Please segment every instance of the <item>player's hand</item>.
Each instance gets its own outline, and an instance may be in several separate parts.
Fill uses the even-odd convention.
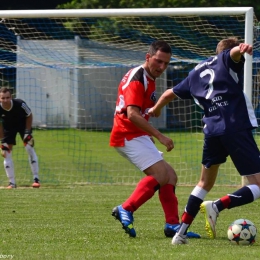
[[[152,117],[159,117],[161,113],[161,110],[155,110],[153,107],[148,110],[148,115]]]
[[[34,140],[30,130],[26,129],[25,132],[23,140],[25,146],[26,145],[28,144],[33,147],[34,145]]]
[[[242,43],[239,45],[240,51],[241,54],[248,53],[250,55],[254,54],[253,53],[253,49],[252,45],[244,43]]]
[[[10,154],[10,150],[9,147],[7,143],[2,143],[0,149],[1,147],[1,156],[5,158],[6,157],[6,153],[9,152]]]
[[[167,152],[171,151],[174,147],[174,145],[173,140],[162,134],[158,139],[160,142],[162,144],[166,146],[166,150]]]

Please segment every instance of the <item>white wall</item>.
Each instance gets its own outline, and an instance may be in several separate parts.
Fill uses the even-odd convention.
[[[47,127],[72,127],[102,129],[107,129],[112,127],[113,117],[117,95],[118,84],[123,76],[133,65],[121,66],[89,66],[89,56],[82,55],[85,48],[91,48],[87,45],[82,48],[82,43],[77,37],[75,40],[65,41],[34,41],[22,40],[18,38],[17,71],[16,89],[17,97],[25,100],[32,109],[34,116],[34,126]],[[166,72],[157,81],[157,99],[166,88]],[[162,115],[159,119],[152,119],[151,122],[155,127],[162,128],[166,127],[166,112],[165,108]],[[91,58],[95,57],[94,53],[99,51],[92,48],[89,52],[93,53]],[[102,53],[107,53],[104,49]]]

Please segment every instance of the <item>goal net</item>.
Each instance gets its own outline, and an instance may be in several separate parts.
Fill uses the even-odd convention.
[[[0,86],[8,86],[13,89],[14,97],[24,99],[32,110],[34,119],[33,123],[37,154],[39,158],[40,178],[43,185],[77,184],[96,183],[133,184],[139,181],[143,174],[114,151],[109,145],[109,136],[112,125],[118,84],[123,76],[130,68],[143,64],[146,53],[151,42],[157,39],[165,39],[172,47],[173,55],[168,69],[157,81],[157,98],[167,89],[179,83],[198,62],[215,54],[216,45],[221,39],[235,35],[242,41],[255,44],[253,58],[246,56],[245,90],[252,101],[257,115],[260,120],[259,92],[260,84],[260,42],[259,25],[252,8],[165,8],[167,9],[48,10],[12,11],[0,11]],[[195,185],[200,174],[203,139],[201,119],[204,113],[191,101],[176,100],[165,107],[160,118],[150,120],[152,124],[174,140],[175,148],[171,153],[166,153],[164,148],[157,142],[158,149],[164,152],[164,157],[175,169],[179,177],[179,185]],[[19,136],[17,136],[17,144],[13,151],[16,178],[18,186],[30,185],[32,178],[27,156]],[[242,180],[229,159],[220,169],[217,185],[240,185]],[[0,186],[4,186],[7,182],[4,169],[0,167]],[[257,130],[255,136],[259,144]]]

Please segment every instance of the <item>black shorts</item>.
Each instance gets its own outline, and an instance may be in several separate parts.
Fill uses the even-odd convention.
[[[202,164],[208,168],[212,165],[219,164],[226,162],[227,157],[230,156],[230,157],[241,176],[252,175],[260,172],[260,154],[259,150],[255,141],[251,130],[246,130],[234,133],[226,135],[211,137],[205,137],[204,140],[203,153]]]
[[[25,131],[25,125],[21,125],[20,127],[15,127],[10,129],[4,128],[4,138],[2,139],[2,143],[13,144],[11,145],[16,145],[16,137],[17,133],[19,133],[22,140],[23,140],[24,135]]]

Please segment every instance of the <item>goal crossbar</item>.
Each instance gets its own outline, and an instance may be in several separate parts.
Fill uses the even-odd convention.
[[[108,17],[125,16],[123,15],[132,16],[150,16],[175,15],[175,16],[182,15],[232,15],[246,14],[247,13],[253,11],[253,7],[211,7],[207,8],[144,8],[122,9],[65,9],[43,10],[8,10],[0,11],[0,18],[22,18],[26,17],[28,18],[65,17],[102,17],[106,16]]]

